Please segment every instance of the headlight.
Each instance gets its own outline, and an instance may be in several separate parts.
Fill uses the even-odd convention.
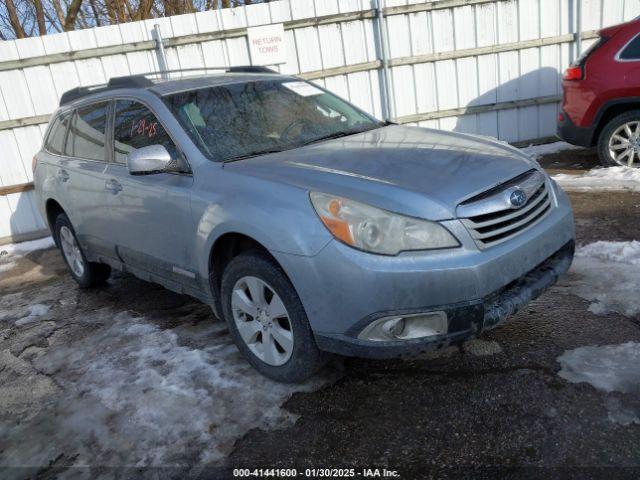
[[[349,245],[362,250],[378,254],[395,255],[403,251],[448,248],[456,247],[460,244],[451,233],[438,223],[422,220],[393,213],[361,203],[336,196],[311,191],[310,197],[313,205],[323,223],[336,238]]]

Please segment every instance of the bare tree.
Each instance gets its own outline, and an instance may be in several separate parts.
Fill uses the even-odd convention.
[[[11,27],[16,38],[24,38],[27,36],[25,32],[24,28],[19,18],[16,6],[13,0],[5,0],[5,4],[7,11]]]
[[[34,5],[36,21],[37,22],[38,30],[39,35],[46,35],[47,31],[45,19],[44,9],[43,7],[42,0],[32,0]]]
[[[63,29],[66,31],[74,30],[76,21],[80,8],[82,4],[82,0],[72,0],[68,8],[63,26]]]
[[[102,26],[102,20],[100,11],[97,4],[96,0],[89,0],[89,4],[93,18],[95,21],[97,27]]]
[[[56,32],[136,21],[159,17],[164,17],[207,10],[216,10],[262,2],[266,3],[271,0],[0,0],[0,39],[22,38]]]

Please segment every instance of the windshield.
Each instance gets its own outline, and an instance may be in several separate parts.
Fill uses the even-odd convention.
[[[333,138],[380,127],[381,123],[335,96],[306,82],[297,80],[269,80],[230,84],[187,91],[169,95],[164,98],[190,137],[207,157],[216,161],[231,161],[265,153],[290,149],[327,138]]]

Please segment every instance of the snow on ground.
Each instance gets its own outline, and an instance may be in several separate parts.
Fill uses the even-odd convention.
[[[23,326],[37,321],[48,314],[50,310],[50,306],[42,304],[35,304],[29,307],[29,313],[15,322],[15,326]]]
[[[581,347],[564,353],[557,359],[563,369],[558,373],[561,377],[573,383],[586,382],[598,389],[607,392],[618,392],[627,393],[640,392],[640,343],[634,342],[628,342],[620,345],[592,346]]]
[[[78,454],[74,464],[172,466],[201,465],[221,460],[232,448],[235,441],[253,427],[274,428],[285,426],[295,419],[280,406],[293,392],[312,390],[328,379],[317,377],[303,385],[284,385],[270,381],[253,370],[234,346],[223,322],[190,322],[188,313],[178,327],[164,328],[130,311],[116,312],[109,308],[103,308],[75,320],[92,332],[70,344],[54,345],[32,361],[36,369],[54,381],[62,390],[29,422],[17,422],[6,431],[0,422],[0,438],[24,438],[20,445],[7,445],[0,452],[0,465],[45,465],[62,452]]]
[[[640,191],[640,168],[634,168],[618,166],[617,167],[601,168],[596,168],[579,175],[563,174],[554,175],[552,178],[558,182],[564,189],[576,191],[602,190],[613,191]]]
[[[567,287],[570,293],[577,295],[591,302],[587,310],[599,315],[615,312],[631,317],[637,316],[640,312],[640,241],[622,242],[599,241],[577,249],[572,269],[573,275],[567,281]],[[640,424],[640,403],[638,399],[640,392],[640,343],[630,342],[621,345],[587,346],[568,351],[557,358],[562,367],[559,376],[573,383],[585,382],[602,391],[610,393],[632,394],[632,398],[621,399],[611,395],[606,396],[605,403],[610,421],[626,426],[636,423]]]
[[[578,274],[571,277],[568,281],[568,288],[570,292],[590,301],[589,311],[596,314],[604,314],[615,312],[628,316],[638,315],[640,311],[640,241],[620,242],[599,241],[577,249],[571,272]]]
[[[632,424],[640,424],[640,409],[636,410],[625,406],[618,398],[612,397],[608,397],[605,402],[605,405],[608,411],[608,417],[611,422],[620,424],[624,426],[628,426]]]
[[[51,248],[55,245],[52,237],[49,236],[41,239],[5,245],[0,245],[0,257],[15,255],[23,256],[33,251]]]
[[[554,154],[566,150],[579,149],[583,148],[561,141],[556,142],[538,145],[530,145],[521,149],[525,153],[532,156],[537,159],[545,155]]]
[[[41,239],[13,244],[0,245],[0,273],[7,272],[17,266],[16,261],[18,257],[24,256],[31,252],[51,248],[55,245],[52,237],[46,237]]]
[[[17,265],[16,262],[12,261],[7,262],[9,263],[0,263],[0,273],[8,271],[12,269]]]
[[[591,346],[581,347],[564,353],[557,359],[561,366],[559,376],[572,383],[588,383],[597,389],[609,393],[617,392],[637,396],[640,392],[640,343],[634,342],[629,342],[619,345]],[[608,395],[605,401],[609,420],[627,427],[634,423],[640,424],[640,405],[632,401],[630,407],[628,397],[625,402],[616,396]]]

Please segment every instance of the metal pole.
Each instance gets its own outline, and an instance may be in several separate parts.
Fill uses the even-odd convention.
[[[166,59],[163,41],[161,33],[159,24],[155,24],[152,33],[154,39],[156,44],[156,52],[159,68],[160,73],[164,79],[168,79],[169,75],[166,73],[168,69]]]
[[[381,92],[383,112],[383,116],[385,120],[392,120],[395,116],[394,107],[391,95],[391,79],[389,66],[388,41],[387,34],[384,22],[384,17],[383,8],[381,4],[384,0],[375,0],[375,6],[377,19],[376,23],[376,35],[380,50],[383,73],[381,81]]]
[[[582,48],[581,32],[582,25],[581,27],[582,9],[581,5],[583,0],[576,0],[576,31],[575,35],[576,53],[576,59],[579,58],[582,53]]]

